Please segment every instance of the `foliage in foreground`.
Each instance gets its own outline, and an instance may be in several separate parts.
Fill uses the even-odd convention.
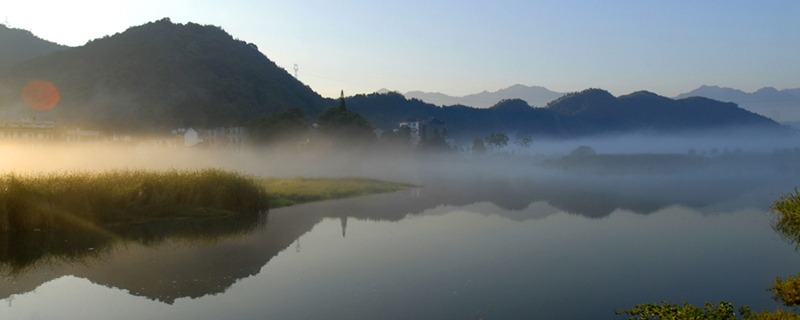
[[[661,305],[654,303],[637,305],[628,310],[615,311],[616,314],[628,314],[630,320],[684,319],[703,320],[761,320],[782,319],[787,320],[796,319],[800,319],[800,316],[784,310],[778,310],[774,313],[766,311],[755,313],[751,312],[748,306],[743,306],[738,309],[738,314],[734,311],[734,307],[731,303],[721,302],[717,305],[706,303],[704,307],[700,308],[684,302],[682,306],[662,301]]]
[[[295,178],[265,178],[260,180],[268,195],[271,208],[279,207],[308,202],[335,199],[396,191],[414,187],[414,185],[387,182],[378,180],[361,178],[307,178],[297,177]]]
[[[232,215],[238,213],[255,213],[267,209],[267,195],[255,179],[236,172],[217,169],[171,170],[162,172],[141,170],[118,170],[103,172],[74,172],[33,175],[6,174],[0,178],[0,231],[68,228],[77,226],[90,227],[94,225],[123,223],[166,218]]]
[[[796,187],[793,193],[782,195],[779,200],[772,204],[772,211],[776,213],[777,217],[773,222],[773,229],[790,243],[800,246],[800,193]]]
[[[654,303],[637,305],[627,310],[615,311],[616,314],[628,314],[630,320],[688,319],[705,320],[735,320],[739,319],[754,320],[766,320],[779,319],[783,320],[800,319],[800,315],[786,310],[779,309],[774,312],[764,311],[757,313],[752,313],[746,305],[739,308],[739,318],[735,312],[732,304],[725,302],[721,302],[717,305],[706,303],[702,309],[686,303],[681,306],[663,301],[661,305]],[[800,248],[800,193],[796,187],[793,193],[785,194],[771,206],[772,211],[777,213],[777,219],[773,221],[773,229],[789,242]],[[778,277],[768,289],[774,294],[773,299],[781,302],[788,307],[797,307],[800,303],[800,273],[796,276],[787,278]]]

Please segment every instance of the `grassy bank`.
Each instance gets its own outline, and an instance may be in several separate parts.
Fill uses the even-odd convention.
[[[7,174],[0,177],[0,232],[34,230],[39,229],[92,228],[96,226],[188,217],[211,217],[228,216],[245,213],[256,213],[267,209],[313,201],[341,198],[401,190],[412,186],[369,179],[351,178],[295,178],[291,179],[269,178],[256,178],[232,171],[217,169],[156,171],[140,170],[118,170],[102,172],[73,172],[32,175]]]
[[[344,198],[396,191],[414,187],[414,185],[395,183],[371,179],[357,178],[298,178],[265,178],[259,180],[264,187],[269,199],[270,207],[274,208],[309,202]]]
[[[123,223],[169,218],[230,215],[237,213],[258,212],[267,208],[267,197],[262,187],[252,178],[235,172],[215,169],[191,170],[150,171],[142,170],[118,170],[102,172],[73,172],[32,175],[6,174],[0,178],[0,231],[17,230],[51,229],[78,226],[89,227],[93,225]]]

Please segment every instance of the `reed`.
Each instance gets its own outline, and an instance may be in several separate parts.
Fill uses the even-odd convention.
[[[202,169],[198,170],[177,170],[159,171],[137,170],[116,170],[101,172],[74,172],[27,175],[7,174],[0,177],[0,231],[71,228],[76,227],[91,228],[102,225],[184,217],[194,217],[232,215],[239,213],[255,213],[267,209],[268,201],[264,188],[253,178],[236,172],[217,169]]]

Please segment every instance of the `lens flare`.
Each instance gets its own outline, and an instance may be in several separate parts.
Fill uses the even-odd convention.
[[[60,95],[57,88],[52,84],[46,81],[37,80],[29,83],[22,89],[22,95],[23,99],[30,109],[41,111],[51,110],[60,100]]]

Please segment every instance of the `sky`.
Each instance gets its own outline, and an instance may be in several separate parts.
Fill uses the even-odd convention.
[[[265,55],[292,74],[297,63],[297,78],[325,97],[337,97],[342,89],[348,95],[373,92],[383,88],[401,92],[415,91],[438,92],[456,96],[501,89],[516,84],[545,87],[558,92],[579,91],[588,88],[603,88],[617,95],[646,90],[670,97],[707,85],[737,88],[749,92],[765,87],[800,88],[800,1],[683,1],[469,1],[408,0],[402,1],[351,0],[347,1],[304,0],[300,1],[217,1],[127,0],[17,1],[0,4],[0,18],[11,27],[25,29],[44,39],[71,46],[80,46],[93,39],[122,32],[127,28],[168,17],[175,23],[190,22],[220,26],[235,38],[256,44]]]

